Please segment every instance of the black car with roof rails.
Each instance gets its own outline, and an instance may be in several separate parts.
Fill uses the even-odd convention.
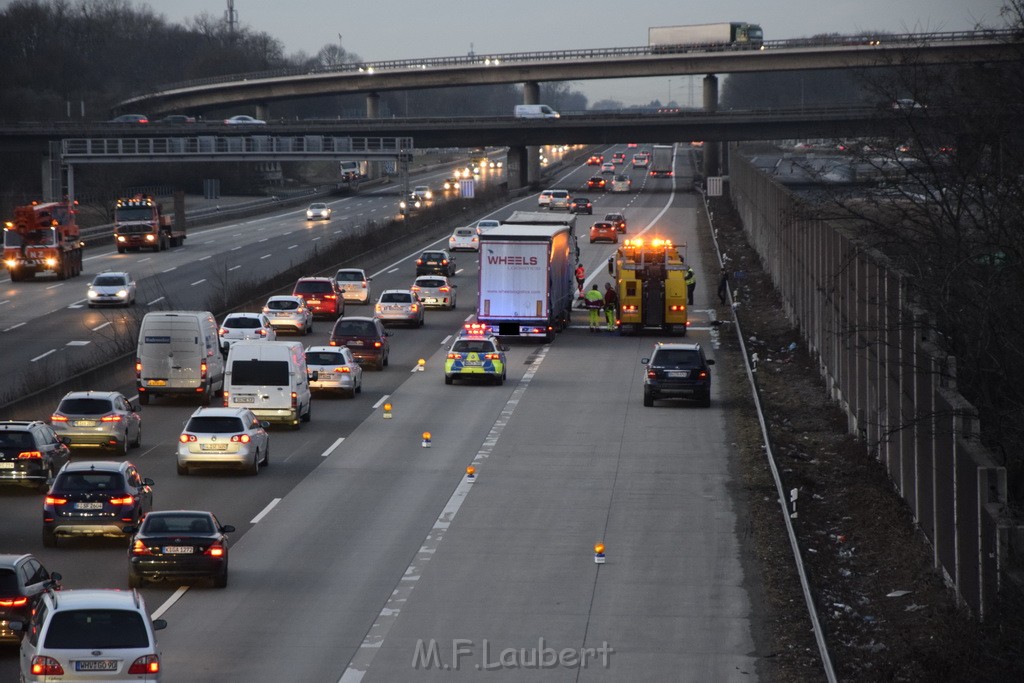
[[[24,633],[9,628],[10,621],[19,621],[28,622],[38,601],[39,594],[51,589],[59,590],[62,577],[58,572],[49,572],[37,558],[30,554],[0,554],[0,643],[19,643]]]
[[[50,480],[68,461],[70,456],[69,439],[57,435],[51,426],[41,421],[0,421],[0,483],[15,483],[28,486],[36,486],[45,491]]]
[[[696,400],[703,408],[711,405],[711,378],[710,367],[715,361],[706,357],[700,344],[692,343],[657,343],[650,358],[644,358],[640,361],[645,365],[643,405],[651,408],[658,399],[678,398]]]
[[[429,250],[422,253],[416,262],[416,275],[437,275],[454,276],[456,270],[456,266],[454,258],[448,251],[442,250]]]

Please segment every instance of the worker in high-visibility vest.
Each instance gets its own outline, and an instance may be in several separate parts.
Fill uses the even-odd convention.
[[[685,282],[687,290],[688,300],[688,305],[692,306],[694,302],[693,300],[694,292],[696,285],[696,277],[692,267],[689,267],[686,272],[685,277]]]
[[[604,307],[604,298],[598,289],[598,285],[594,284],[591,290],[588,290],[585,295],[585,302],[589,317],[589,327],[591,331],[596,331],[600,329],[600,316]]]

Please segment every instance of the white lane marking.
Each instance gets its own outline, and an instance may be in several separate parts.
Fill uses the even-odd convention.
[[[398,271],[398,269],[397,267],[387,271],[390,274]]]
[[[468,322],[472,320],[475,314],[470,314],[463,320],[466,322]]]
[[[430,560],[435,554],[473,486],[463,477],[427,534],[419,550],[370,628],[338,683],[359,683],[368,671],[374,659],[411,595]],[[534,361],[507,401],[473,460],[478,466],[491,455],[503,431],[544,359],[550,346],[544,345],[538,353]]]
[[[322,238],[318,236],[318,237],[313,238],[311,241],[316,241],[321,239]]]
[[[10,300],[2,300],[4,301],[0,301],[0,305],[5,305],[10,303]]]
[[[274,498],[263,510],[250,521],[251,524],[256,524],[266,516],[282,499],[280,498]]]
[[[234,247],[230,249],[231,251],[238,250],[239,250],[243,247],[240,245],[235,247]]]
[[[31,362],[35,362],[51,354],[55,353],[56,349],[52,349],[36,357],[31,359]]]
[[[462,273],[464,269],[462,268],[460,268],[455,271],[455,274],[459,274]]]
[[[328,457],[345,439],[345,437],[340,437],[335,440],[333,444],[321,454],[321,457]]]
[[[206,279],[205,278],[192,283],[191,282],[191,286],[196,286],[206,281]]]
[[[208,255],[197,260],[200,261],[204,261],[209,259],[212,258],[212,255]]]
[[[151,619],[158,619],[188,591],[189,586],[179,586],[175,592],[155,611],[151,614]]]
[[[26,324],[26,323],[22,322],[14,325],[3,330],[5,332],[7,332],[13,330]]]
[[[271,254],[266,254],[260,257],[261,260],[266,259],[271,257]]]
[[[48,290],[63,286],[65,284],[64,282],[60,282],[46,287],[47,291]]]
[[[390,394],[385,394],[372,406],[373,410],[378,408],[389,399]]]
[[[297,245],[292,245],[288,247],[289,250],[297,248],[299,245],[295,244]]]
[[[140,259],[138,262],[140,263],[146,261],[151,260],[152,258],[151,256]]]
[[[265,242],[269,240],[269,236],[268,238],[264,238],[257,241],[260,243]]]
[[[68,342],[67,342],[66,346],[70,346],[77,347],[86,346],[92,342],[88,340],[73,340]]]
[[[149,302],[147,305],[152,305],[157,303],[163,300],[165,297],[162,296]]]
[[[76,302],[67,306],[68,309],[79,309],[83,308],[83,306],[82,302]]]
[[[440,345],[442,346],[446,345],[451,338],[453,336],[450,334],[445,337],[445,338],[441,340]]]
[[[417,257],[425,250],[432,248],[448,239],[447,237],[443,237],[429,244],[423,249],[417,250],[386,266],[380,270],[370,275],[370,277],[375,277],[386,272],[391,273],[396,272],[399,265],[412,258]],[[387,270],[393,268],[395,269]]]
[[[243,233],[239,232],[238,233],[234,233],[230,236],[234,237],[237,237],[241,235]]]
[[[230,271],[232,271],[240,268],[241,267],[239,264],[228,269]]]
[[[101,324],[93,328],[91,328],[93,332],[94,331],[98,331],[112,324],[108,321]]]
[[[167,273],[172,271],[176,269],[178,267],[172,267],[162,271],[163,273]]]

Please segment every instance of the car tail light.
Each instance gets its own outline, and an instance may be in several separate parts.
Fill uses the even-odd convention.
[[[329,345],[332,346],[337,346],[338,344],[338,342],[334,340],[330,340]]]
[[[446,265],[448,264],[448,260],[443,258],[441,263],[442,265]]]
[[[219,334],[222,336],[226,334],[228,332],[226,328],[222,327],[221,329],[220,327]]]
[[[111,497],[109,500],[110,504],[115,505],[131,505],[135,503],[135,499],[134,496],[123,496],[121,497]]]
[[[51,496],[46,496],[44,500],[44,505],[63,505],[68,502],[66,498],[57,497]]]
[[[58,414],[53,414],[51,417],[51,423],[59,422],[63,423],[68,421],[68,417]]]
[[[697,378],[700,379],[705,379],[708,377],[708,373],[706,370],[702,370],[698,373]]]
[[[680,311],[685,310],[685,306],[681,305],[674,305],[670,306],[670,311]]]
[[[416,265],[421,265],[423,264],[423,260],[421,259],[417,259],[416,263],[418,264]]]
[[[62,667],[58,661],[50,657],[37,655],[32,658],[31,663],[31,673],[35,676],[63,676],[65,673]]]
[[[442,287],[440,287],[439,290],[441,292],[450,292],[450,288],[446,286]]]
[[[229,392],[227,391],[223,391],[222,394],[224,407],[228,407],[229,405]]]
[[[137,359],[135,363],[135,369],[137,378],[140,378],[143,366],[141,360]]]
[[[182,443],[196,442],[197,438],[194,434],[182,433],[179,437],[179,441]]]
[[[454,360],[460,359],[461,358],[461,354],[457,353],[448,353],[447,355],[447,359]]]
[[[202,361],[200,365],[201,375],[201,379],[206,379],[208,370],[208,366],[206,361]]]
[[[327,300],[334,300],[338,297],[337,296],[333,294],[328,294],[323,296],[323,298]]]
[[[214,557],[223,557],[225,550],[223,546],[220,542],[214,542],[207,548],[204,554]]]
[[[418,286],[413,286],[411,289],[411,291],[417,292],[421,291],[420,287]]]
[[[649,370],[647,374],[648,378],[654,379],[657,378],[658,374],[655,370]]]
[[[382,346],[382,342],[380,341],[375,341],[373,344],[374,348],[381,348]]]
[[[258,332],[259,336],[264,337],[268,334],[266,329],[262,329],[262,327]]]
[[[623,305],[621,309],[625,312],[636,312],[637,310],[637,306],[635,305]]]
[[[250,438],[248,434],[243,434],[239,435],[233,435],[230,439],[231,442],[236,443],[241,443],[246,444],[250,442]]]
[[[361,284],[362,288],[365,289],[367,288],[367,282],[365,281],[364,280]]]
[[[345,374],[349,374],[351,373],[351,369],[347,366],[346,366],[335,367],[334,372]]]
[[[28,601],[28,597],[16,597],[14,598],[0,598],[0,607],[12,608],[17,607],[22,607],[26,605]]]
[[[415,312],[419,309],[418,308],[417,304],[413,304],[412,303],[410,311]]]
[[[160,672],[160,663],[158,655],[152,654],[137,658],[131,665],[128,671],[129,674],[155,674]]]
[[[34,450],[32,451],[23,451],[18,454],[17,459],[22,460],[29,460],[42,459],[42,455],[41,451]]]
[[[150,555],[152,554],[150,550],[143,541],[139,540],[135,540],[132,547],[131,553],[134,555]]]
[[[487,353],[489,354],[485,354],[485,359],[492,360],[498,360],[500,359],[500,355],[495,353]]]
[[[297,408],[297,392],[291,392],[291,407],[293,408]]]
[[[118,422],[122,421],[122,416],[117,414],[109,414],[101,417],[100,421],[105,423]]]

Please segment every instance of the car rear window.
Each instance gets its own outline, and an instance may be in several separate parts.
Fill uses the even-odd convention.
[[[364,279],[362,273],[356,272],[338,272],[335,279],[340,282],[360,282]]]
[[[386,293],[382,295],[381,301],[385,303],[411,303],[412,299],[411,294],[400,292],[395,292],[393,293]]]
[[[76,472],[66,472],[60,475],[55,483],[54,488],[67,493],[93,491],[119,491],[125,488],[124,480],[121,474],[117,472],[74,471]]]
[[[247,360],[235,360],[232,364],[231,370],[232,374],[231,384],[242,386],[285,386],[289,384],[289,363],[285,361]]]
[[[342,364],[345,362],[344,355],[338,352],[306,352],[306,359],[307,365],[323,365]]]
[[[458,340],[453,346],[453,351],[465,353],[469,352],[484,353],[494,351],[494,347],[492,342],[483,340]]]
[[[444,254],[441,252],[424,252],[421,257],[426,260],[440,260],[444,258]]]
[[[20,594],[20,587],[15,572],[10,569],[0,569],[0,595],[9,596],[14,596]]]
[[[297,293],[317,293],[332,292],[332,287],[330,283],[325,281],[301,281],[296,284],[295,291]]]
[[[419,280],[415,283],[420,287],[435,288],[442,287],[446,285],[445,280],[435,279],[430,280]]]
[[[98,276],[93,280],[93,285],[98,286],[120,286],[125,284],[124,278],[119,276]]]
[[[670,368],[697,368],[702,366],[700,355],[698,351],[694,350],[661,350],[656,353],[651,364],[657,367]]]
[[[50,649],[99,649],[146,648],[150,646],[149,637],[142,615],[134,611],[113,609],[82,609],[57,611],[53,614],[46,632],[44,647]]]
[[[267,302],[267,308],[271,310],[296,310],[299,306],[298,302],[287,300],[277,300]]]
[[[610,213],[612,214],[607,214],[604,218],[604,220],[613,222],[623,220],[622,214]]]
[[[164,514],[152,515],[147,516],[142,529],[142,533],[182,533],[209,534],[213,533],[213,525],[208,517],[203,515],[187,514]]]
[[[245,316],[247,317],[236,317],[226,319],[223,326],[227,328],[250,329],[255,329],[261,327],[262,325],[260,320],[256,318]]]
[[[70,398],[68,399],[63,399],[58,407],[58,411],[65,414],[84,415],[101,415],[111,412],[112,408],[110,399],[90,398]]]
[[[0,433],[0,448],[26,449],[30,449],[34,448],[35,444],[34,440],[31,434],[27,432],[22,432],[4,431]]]
[[[190,418],[186,426],[186,431],[198,433],[216,433],[220,434],[229,433],[239,433],[244,431],[244,425],[240,418],[228,416],[197,416]]]
[[[376,336],[377,332],[373,323],[368,321],[356,321],[343,319],[336,324],[333,334],[336,336]]]
[[[551,193],[552,198],[556,198],[563,199],[569,197],[568,192],[564,191],[557,191]]]
[[[474,232],[470,229],[457,229],[455,232],[456,235],[461,236],[472,236]]]

